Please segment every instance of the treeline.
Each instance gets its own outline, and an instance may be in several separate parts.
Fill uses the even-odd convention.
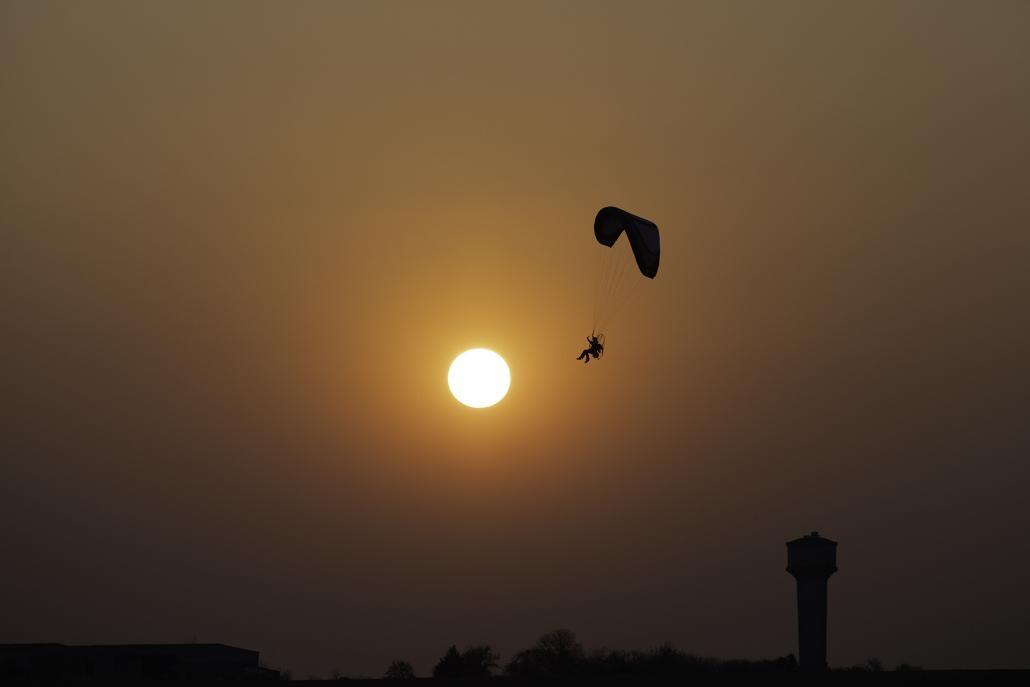
[[[794,654],[771,659],[755,660],[733,659],[726,660],[699,656],[676,649],[671,643],[665,643],[648,650],[629,650],[602,648],[587,652],[571,631],[561,629],[544,634],[529,648],[516,652],[507,663],[487,644],[469,646],[460,651],[456,645],[451,645],[435,664],[431,677],[440,679],[505,677],[527,679],[565,678],[680,677],[703,674],[734,673],[790,673],[800,670]],[[391,680],[417,678],[412,665],[406,661],[398,660],[391,663],[381,677]],[[878,659],[872,658],[863,664],[830,668],[833,673],[874,673],[884,671],[884,667]],[[920,671],[921,667],[904,663],[895,667],[894,671]],[[290,672],[284,671],[281,678],[290,680]],[[342,679],[338,671],[334,671],[333,679]],[[319,679],[310,675],[309,680]]]
[[[697,656],[679,650],[667,643],[645,651],[601,648],[588,653],[570,630],[555,630],[540,637],[533,646],[518,652],[505,665],[489,645],[474,645],[461,650],[452,645],[439,660],[433,670],[433,678],[484,678],[494,676],[529,678],[643,676],[669,676],[721,672],[788,672],[797,670],[798,664],[793,654],[770,660],[721,660]],[[391,678],[416,677],[409,663],[395,660],[383,677]]]

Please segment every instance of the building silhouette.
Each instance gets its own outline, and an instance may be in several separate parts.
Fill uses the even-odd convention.
[[[836,571],[836,542],[819,536],[818,532],[813,531],[809,535],[787,542],[788,560],[787,570],[797,581],[799,664],[802,671],[821,671],[826,669],[827,587],[829,577]]]
[[[259,666],[259,652],[220,644],[148,644],[75,646],[52,643],[38,644],[0,644],[0,679],[44,680],[92,679],[97,680],[201,679],[275,679],[279,672]]]

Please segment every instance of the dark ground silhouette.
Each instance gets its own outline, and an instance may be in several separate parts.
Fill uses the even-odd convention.
[[[829,682],[844,684],[884,683],[899,684],[1019,684],[1030,683],[1030,671],[927,671],[905,663],[888,670],[874,657],[862,665],[826,669],[827,580],[836,570],[836,543],[815,533],[788,542],[788,572],[798,580],[798,642],[801,652],[801,662],[792,654],[770,659],[755,660],[706,658],[677,649],[669,642],[643,651],[602,647],[588,652],[570,629],[557,629],[541,635],[531,647],[515,652],[505,664],[489,644],[474,644],[461,650],[452,644],[434,665],[431,679],[470,685],[487,681],[512,685],[550,683],[605,684],[614,681],[631,683],[712,685]],[[70,646],[59,644],[0,644],[0,680],[138,681],[143,680],[203,681],[231,679],[291,680],[290,670],[270,670],[259,663],[258,652],[219,644]],[[386,669],[378,684],[418,679],[410,662],[395,659]],[[335,672],[332,679],[366,683],[373,680],[344,678]]]
[[[816,673],[801,671],[793,654],[773,659],[756,660],[707,658],[684,652],[667,643],[645,651],[603,648],[587,651],[571,631],[562,629],[543,634],[530,648],[515,652],[507,664],[485,643],[459,650],[454,644],[439,659],[431,677],[417,678],[410,664],[400,659],[391,663],[382,679],[337,677],[326,679],[290,680],[290,672],[271,670],[260,665],[255,651],[215,644],[75,646],[52,644],[0,645],[0,680],[7,682],[49,680],[80,684],[159,680],[186,684],[223,683],[225,679],[306,682],[342,680],[350,684],[410,684],[412,679],[472,686],[479,684],[505,685],[570,684],[649,684],[653,685],[846,684],[935,685],[1028,684],[1030,671],[1019,670],[957,671],[924,670],[903,663],[888,671],[874,658],[864,664]]]

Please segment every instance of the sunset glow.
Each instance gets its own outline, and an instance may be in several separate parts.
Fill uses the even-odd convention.
[[[0,512],[6,565],[0,566],[0,683],[131,682],[152,674],[187,680],[349,678],[349,686],[488,687],[781,684],[823,681],[838,686],[1030,684],[1030,26],[1030,1],[733,2],[649,0],[328,2],[0,0],[0,246],[3,250],[0,446]]]

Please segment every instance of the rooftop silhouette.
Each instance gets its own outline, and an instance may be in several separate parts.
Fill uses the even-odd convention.
[[[116,645],[67,645],[55,643],[34,644],[0,644],[0,679],[61,680],[76,680],[80,679],[107,680],[161,679],[174,680],[275,678],[279,673],[259,665],[259,652],[221,644],[138,644]]]

